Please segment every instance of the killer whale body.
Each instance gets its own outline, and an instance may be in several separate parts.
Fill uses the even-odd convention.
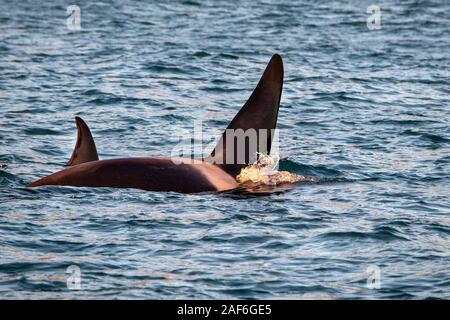
[[[81,118],[75,117],[78,132],[76,144],[67,168],[31,183],[26,187],[35,187],[49,185],[84,187],[134,188],[150,191],[171,191],[183,193],[194,193],[232,190],[237,188],[238,184],[235,178],[242,168],[253,162],[252,155],[246,154],[244,163],[237,163],[235,158],[228,165],[227,160],[227,153],[237,151],[226,149],[227,135],[223,134],[216,147],[208,158],[195,160],[186,158],[127,158],[103,160],[99,160],[96,146],[89,128]],[[274,54],[269,62],[258,84],[248,100],[230,123],[227,129],[258,130],[267,130],[266,143],[258,144],[257,151],[265,154],[269,154],[276,124],[281,96],[284,70],[281,56]],[[246,141],[246,150],[250,150]]]
[[[176,164],[173,158],[123,158],[89,162],[73,166],[48,176],[29,185],[30,188],[45,185],[61,185],[79,187],[135,188],[150,191],[172,191],[182,193],[193,193],[230,190],[237,187],[237,183],[234,178],[216,166],[199,160],[185,159],[176,159],[186,163]]]

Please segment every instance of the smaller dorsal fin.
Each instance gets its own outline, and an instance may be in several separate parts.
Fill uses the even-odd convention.
[[[96,146],[89,128],[85,122],[79,117],[75,117],[75,120],[77,128],[77,139],[75,147],[70,160],[67,165],[72,166],[87,162],[99,160],[97,151]]]

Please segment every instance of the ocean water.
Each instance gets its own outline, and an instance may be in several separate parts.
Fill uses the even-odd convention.
[[[403,299],[450,298],[450,3],[446,1],[380,1],[381,18],[378,30],[367,27],[369,1],[322,2],[310,1],[122,1],[103,2],[73,1],[80,9],[80,30],[73,29],[73,12],[68,24],[67,1],[0,1],[0,299],[81,299],[251,298],[320,299]],[[281,53],[285,64],[285,80],[278,122],[280,169],[316,179],[318,183],[299,183],[270,194],[214,194],[192,195],[131,190],[47,187],[30,190],[24,187],[27,183],[63,168],[71,154],[76,138],[74,115],[82,116],[90,126],[101,158],[140,156],[168,156],[179,142],[179,133],[189,131],[201,120],[204,131],[219,134],[250,95],[272,53]]]

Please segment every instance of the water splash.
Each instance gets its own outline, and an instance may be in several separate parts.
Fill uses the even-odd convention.
[[[284,184],[290,184],[300,182],[317,182],[316,179],[303,176],[286,171],[278,171],[278,165],[280,158],[277,156],[273,156],[257,153],[258,157],[256,162],[242,169],[236,178],[239,184],[245,184],[250,183],[260,185],[267,185],[274,186]]]

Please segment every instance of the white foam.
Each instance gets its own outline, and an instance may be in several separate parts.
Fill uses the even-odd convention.
[[[278,171],[279,157],[275,156],[265,155],[258,152],[258,160],[254,163],[242,169],[236,178],[237,182],[241,184],[251,183],[261,185],[270,185],[272,186],[289,183],[294,183],[303,181],[314,182],[314,179],[306,177],[286,171]]]

